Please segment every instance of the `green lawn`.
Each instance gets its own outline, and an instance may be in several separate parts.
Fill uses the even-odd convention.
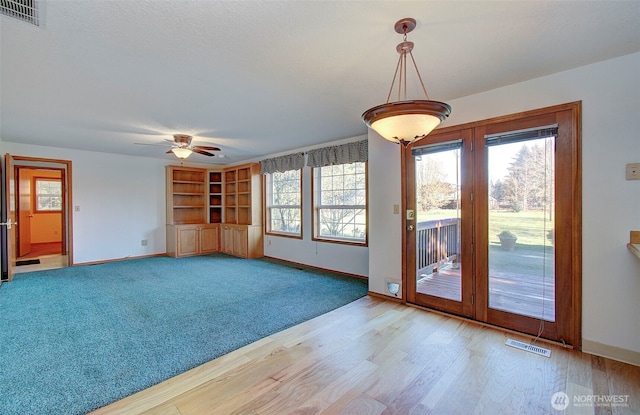
[[[536,211],[518,212],[491,211],[489,223],[489,235],[491,243],[500,243],[497,234],[504,230],[509,230],[518,237],[517,245],[535,245],[539,246],[550,245],[551,241],[547,237],[547,232],[553,228],[553,222],[548,219],[545,226],[544,213]],[[456,217],[456,210],[432,210],[428,212],[418,212],[418,222],[438,219],[451,218]]]
[[[547,275],[553,275],[553,248],[551,240],[547,238],[547,232],[553,228],[553,222],[548,220],[545,225],[544,212],[513,212],[491,211],[489,223],[489,242],[490,268],[497,271],[512,272],[533,276],[541,276],[543,267]],[[456,210],[434,210],[427,212],[419,212],[418,217],[418,222],[456,217]],[[516,248],[510,252],[502,250],[497,235],[504,230],[508,230],[517,236]]]

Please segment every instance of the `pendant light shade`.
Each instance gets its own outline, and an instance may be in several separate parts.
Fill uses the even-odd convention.
[[[412,54],[414,43],[406,41],[406,35],[416,27],[416,21],[410,17],[397,21],[394,27],[396,32],[403,34],[403,41],[396,48],[400,56],[386,103],[369,109],[362,114],[362,119],[367,126],[371,128],[384,138],[390,141],[406,145],[415,140],[426,136],[451,114],[451,107],[446,103],[430,100],[418,69]],[[406,74],[407,56],[410,57],[425,96],[427,100],[406,100]],[[397,78],[398,80],[398,101],[390,102],[390,98]]]
[[[402,101],[384,104],[370,109],[364,113],[362,117],[366,125],[371,128],[387,140],[394,142],[410,142],[422,138],[427,135],[441,123],[450,114],[451,110],[450,106],[442,102],[425,100],[416,100],[414,101]]]

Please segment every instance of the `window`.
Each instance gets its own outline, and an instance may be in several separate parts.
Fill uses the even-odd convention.
[[[267,204],[266,208],[267,220],[267,233],[275,233],[301,237],[301,170],[291,170],[284,172],[274,172],[266,175]]]
[[[40,212],[55,211],[61,211],[62,207],[62,185],[61,180],[48,178],[35,178],[36,211]]]
[[[367,179],[366,162],[356,162],[345,164],[339,164],[313,168],[314,182],[314,239],[338,241],[361,244],[367,244],[367,196],[366,185]]]

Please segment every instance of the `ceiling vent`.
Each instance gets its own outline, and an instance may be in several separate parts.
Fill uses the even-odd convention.
[[[3,14],[40,27],[39,8],[40,0],[0,0],[0,9]]]

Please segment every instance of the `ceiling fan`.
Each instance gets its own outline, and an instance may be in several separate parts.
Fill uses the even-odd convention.
[[[173,141],[167,139],[168,144],[158,144],[136,143],[142,145],[152,145],[171,146],[172,148],[166,152],[167,154],[172,153],[176,155],[179,159],[187,159],[193,152],[207,156],[216,156],[209,151],[220,151],[220,148],[212,146],[208,146],[192,145],[192,136],[184,134],[173,134]],[[218,156],[222,158],[222,155]]]

